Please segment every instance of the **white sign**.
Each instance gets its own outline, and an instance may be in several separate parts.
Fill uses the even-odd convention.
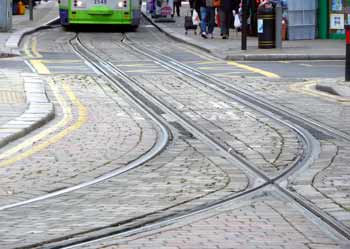
[[[263,32],[263,19],[258,19],[258,25],[257,29],[259,34],[262,34]]]
[[[330,29],[340,30],[344,29],[344,14],[331,14],[330,17]]]

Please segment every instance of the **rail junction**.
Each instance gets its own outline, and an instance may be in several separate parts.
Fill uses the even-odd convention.
[[[27,36],[21,48],[25,64],[46,79],[48,95],[55,107],[56,115],[52,121],[24,137],[0,150],[0,172],[4,177],[3,193],[0,202],[0,239],[2,248],[297,248],[350,248],[350,224],[345,213],[347,204],[335,200],[338,193],[350,197],[346,189],[335,194],[321,188],[326,181],[323,172],[337,166],[337,157],[349,158],[350,128],[337,126],[333,122],[291,107],[273,94],[265,97],[260,87],[285,80],[256,70],[224,61],[190,46],[179,43],[164,35],[143,18],[139,32],[85,32],[71,30],[65,31],[60,27],[54,26]],[[343,209],[343,220],[337,216],[338,209]],[[326,101],[315,97],[314,103]],[[317,176],[323,179],[319,184]]]

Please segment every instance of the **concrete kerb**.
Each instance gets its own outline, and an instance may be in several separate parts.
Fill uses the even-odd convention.
[[[343,84],[340,82],[346,83],[343,81],[335,81],[333,82],[320,82],[315,85],[315,89],[319,91],[325,92],[330,94],[333,95],[341,97],[344,101],[349,102],[350,100],[350,86]]]
[[[55,18],[44,24],[33,28],[29,28],[21,30],[16,32],[12,35],[10,37],[7,41],[6,43],[6,47],[13,49],[18,49],[20,43],[24,36],[27,35],[37,32],[37,31],[50,28],[50,26],[48,25],[55,24],[53,23],[57,22],[58,18]],[[20,55],[19,51],[18,54],[19,55]]]
[[[26,135],[32,131],[42,126],[54,118],[55,114],[54,107],[47,97],[44,82],[38,74],[33,73],[29,74],[23,74],[24,80],[24,86],[27,102],[27,109],[18,117],[0,126],[0,148],[3,147],[9,143]],[[24,36],[49,27],[48,25],[55,23],[58,19],[56,18],[43,25],[33,28],[29,28],[15,33],[14,37],[10,37],[6,46],[17,50],[21,41]]]
[[[217,53],[212,51],[209,49],[199,45],[194,42],[191,38],[185,39],[185,37],[177,34],[163,24],[157,23],[151,18],[146,14],[142,12],[143,16],[153,25],[159,30],[168,36],[177,41],[190,45],[215,56],[216,57],[226,60],[243,61],[275,61],[298,60],[345,60],[345,54],[343,55],[331,54],[327,55],[323,54],[290,54],[287,53],[283,54],[247,54],[227,55],[221,56]]]
[[[294,61],[301,60],[344,60],[346,56],[340,55],[320,55],[322,54],[317,55],[291,54],[248,54],[244,55],[230,55],[225,57],[225,60],[252,61],[289,61],[296,60]]]

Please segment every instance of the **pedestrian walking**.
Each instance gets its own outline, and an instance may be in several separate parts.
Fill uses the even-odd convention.
[[[206,7],[207,25],[207,33],[212,39],[213,37],[213,33],[215,25],[215,8],[218,7],[216,3],[218,2],[220,3],[219,1],[213,0],[206,0]]]
[[[220,26],[222,39],[227,39],[229,36],[229,29],[232,23],[233,19],[233,11],[235,4],[234,2],[237,0],[221,0],[221,6],[219,10],[220,20]]]
[[[180,10],[181,4],[181,0],[174,0],[173,3],[173,12],[172,16],[176,15],[175,14],[175,10],[177,15],[179,18],[180,16]]]
[[[201,32],[201,36],[206,39],[207,39],[207,30],[206,32],[207,26],[207,15],[206,0],[195,0],[195,9],[198,10],[199,10],[200,20],[201,20],[200,24]]]

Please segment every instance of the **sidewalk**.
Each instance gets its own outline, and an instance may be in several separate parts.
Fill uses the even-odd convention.
[[[197,29],[197,36],[191,29],[186,36],[184,26],[184,16],[190,13],[188,2],[183,2],[180,12],[180,17],[174,16],[175,22],[161,22],[156,19],[152,19],[150,14],[147,15],[144,4],[142,9],[144,16],[154,25],[169,36],[179,41],[193,46],[212,54],[217,57],[225,60],[252,61],[272,61],[295,60],[345,60],[345,49],[346,51],[345,41],[341,40],[309,40],[283,41],[282,49],[258,49],[258,37],[247,37],[247,51],[241,50],[241,33],[230,28],[230,36],[228,40],[223,40],[220,35],[220,29],[216,27],[214,30],[214,38],[205,39],[201,37],[199,26]],[[345,84],[343,79],[331,79],[324,80],[315,86],[315,90],[338,96],[342,99],[350,100],[350,84]]]
[[[241,33],[231,29],[229,39],[225,40],[221,39],[220,34],[220,29],[216,27],[214,30],[214,39],[205,39],[200,36],[200,28],[197,29],[197,34],[196,36],[192,30],[189,30],[188,35],[185,35],[184,24],[184,16],[189,13],[189,6],[187,2],[183,2],[180,12],[181,12],[181,17],[174,17],[175,22],[156,22],[156,19],[152,19],[150,15],[146,13],[145,8],[143,8],[144,15],[155,25],[161,30],[170,36],[176,39],[195,46],[220,58],[228,60],[290,60],[345,60],[345,41],[339,40],[309,40],[287,41],[283,41],[283,49],[258,49],[258,41],[257,37],[248,37],[247,42],[247,51],[241,51]]]
[[[58,9],[57,0],[45,2],[43,1],[34,8],[34,21],[29,21],[29,11],[27,10],[24,16],[14,15],[12,19],[12,30],[9,32],[0,32],[0,148],[10,142],[23,136],[53,118],[54,114],[53,106],[47,98],[45,91],[44,80],[34,73],[23,72],[23,70],[17,69],[10,67],[11,63],[16,63],[17,60],[22,60],[18,47],[20,42],[24,35],[33,32],[58,17]]]

